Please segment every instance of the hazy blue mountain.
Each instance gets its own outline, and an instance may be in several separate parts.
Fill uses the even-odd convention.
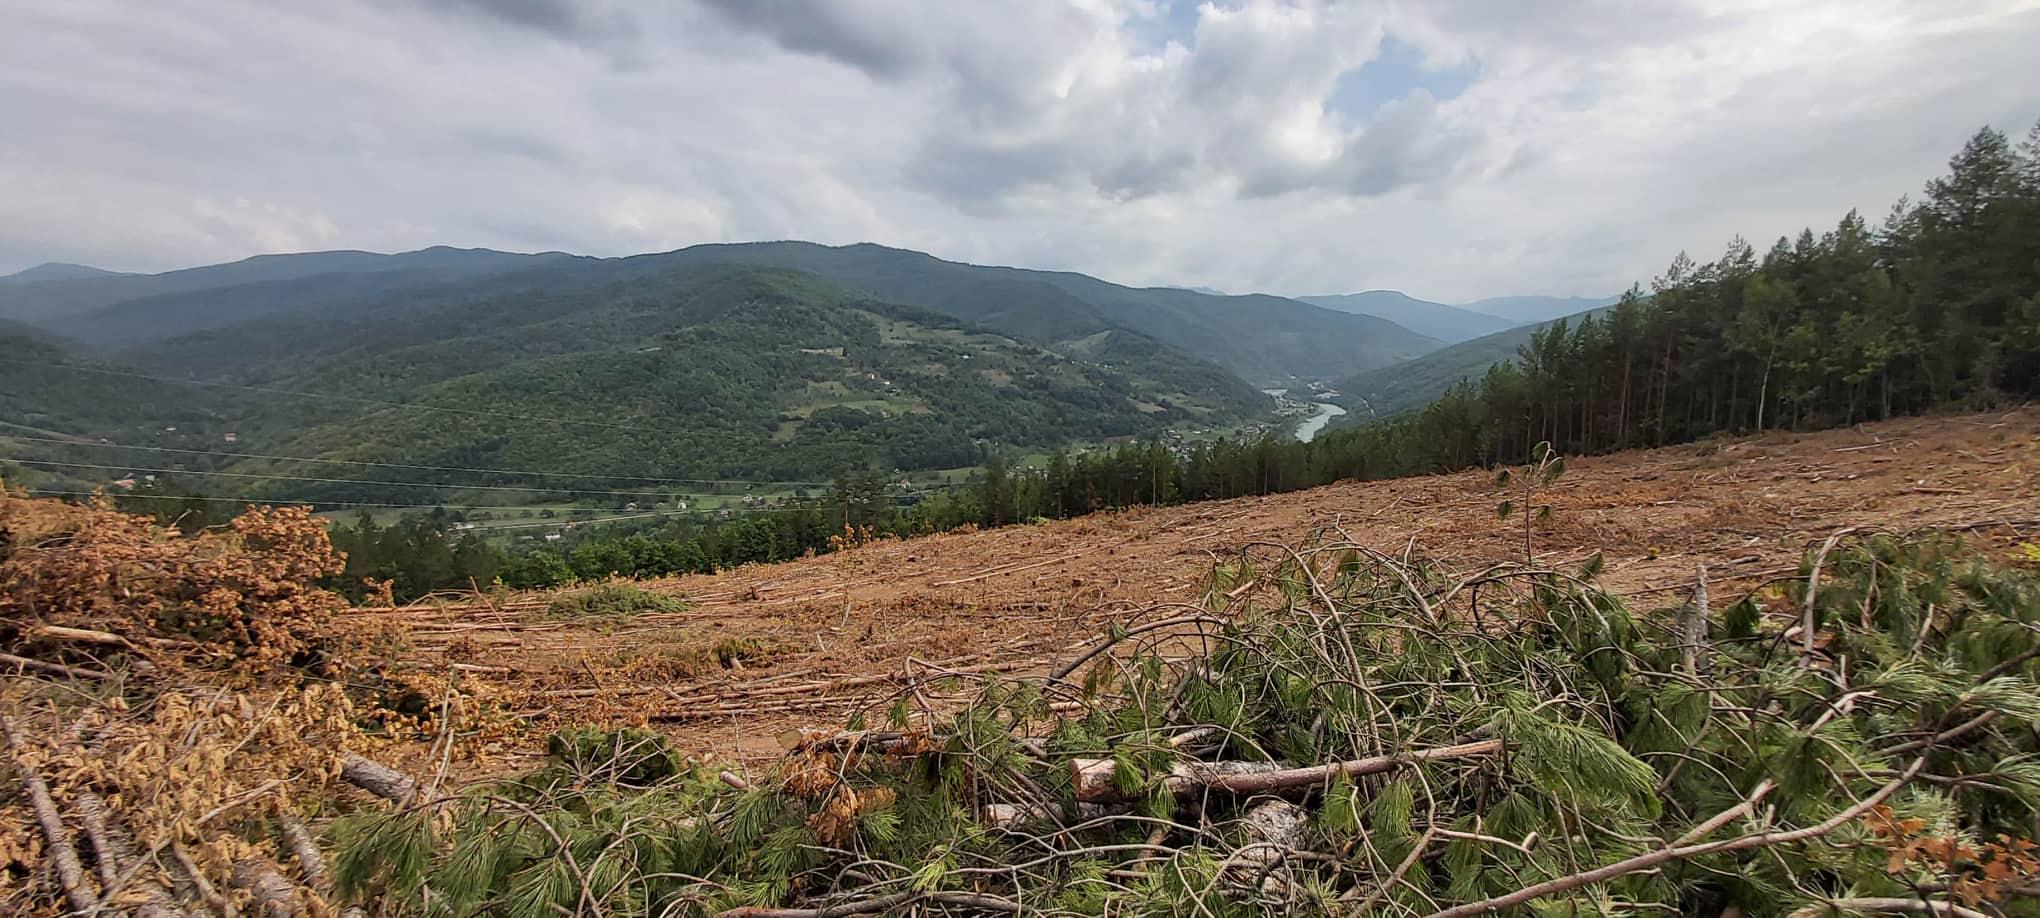
[[[48,262],[0,277],[0,286],[11,286],[121,276],[121,273],[84,265],[58,262]]]
[[[1374,316],[1393,322],[1418,333],[1450,343],[1468,340],[1510,328],[1519,323],[1498,316],[1412,297],[1399,291],[1371,290],[1358,293],[1297,297],[1301,301],[1345,312]]]
[[[1602,297],[1507,296],[1484,299],[1461,305],[1465,309],[1501,317],[1518,324],[1542,322],[1611,305],[1619,299],[1619,295]]]
[[[357,251],[342,251],[256,256],[234,262],[153,274],[101,274],[0,285],[0,316],[44,325],[116,304],[145,298],[325,275],[340,275],[409,270],[486,273],[541,263],[564,256],[558,254],[528,255],[485,250],[436,247],[394,255]]]

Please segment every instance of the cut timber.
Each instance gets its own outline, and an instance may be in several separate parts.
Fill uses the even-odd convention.
[[[1263,801],[1249,808],[1241,818],[1246,842],[1232,860],[1246,875],[1243,879],[1272,892],[1279,882],[1267,874],[1280,865],[1290,852],[1304,845],[1308,816],[1302,808],[1280,798]]]
[[[329,875],[324,856],[311,832],[297,815],[286,813],[277,817],[281,836],[298,861],[300,870],[308,885],[322,893],[329,892]]]
[[[99,907],[98,898],[78,856],[77,850],[42,777],[20,759],[22,744],[12,720],[0,714],[0,729],[10,750],[38,821],[46,837],[47,849],[59,883],[74,911],[91,914]]]
[[[296,889],[273,864],[261,859],[248,859],[235,862],[231,874],[232,887],[248,894],[252,913],[265,918],[295,918],[303,911],[299,908]]]
[[[343,780],[374,795],[401,805],[407,804],[417,792],[418,785],[417,780],[402,772],[356,754],[349,753],[343,759],[341,775]]]
[[[184,918],[185,913],[172,904],[169,890],[154,880],[140,875],[140,862],[134,853],[132,839],[98,794],[78,794],[74,807],[97,856],[103,887],[110,904],[119,901],[125,876],[128,887],[142,900],[131,913],[139,918]]]
[[[1501,740],[1488,740],[1317,766],[1287,767],[1279,763],[1223,762],[1178,762],[1164,780],[1169,790],[1180,797],[1207,790],[1243,794],[1278,792],[1323,785],[1339,774],[1354,777],[1384,773],[1427,761],[1491,755],[1503,749]],[[1115,763],[1109,759],[1073,759],[1069,766],[1077,800],[1088,802],[1109,802],[1126,798],[1115,783]]]
[[[1062,808],[1054,804],[1027,804],[996,803],[985,805],[982,810],[982,821],[988,826],[996,828],[1013,828],[1029,824],[1062,823],[1064,815]],[[1077,803],[1074,814],[1077,821],[1084,822],[1129,812],[1129,806],[1091,803]]]

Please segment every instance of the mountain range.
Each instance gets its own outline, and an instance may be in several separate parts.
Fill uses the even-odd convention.
[[[269,487],[262,474],[312,475],[301,466],[215,454],[227,433],[247,452],[394,465],[511,469],[583,475],[817,478],[856,464],[923,470],[975,464],[989,447],[1034,448],[1191,428],[1219,429],[1274,420],[1256,387],[1342,379],[1395,366],[1509,321],[1385,291],[1308,300],[1118,285],[1082,274],[966,264],[872,244],[833,247],[792,241],[709,245],[619,259],[437,247],[393,255],[354,251],[274,255],[156,274],[127,274],[52,263],[0,279],[0,425],[54,440],[81,438],[207,453],[187,468],[243,476],[244,492]],[[313,489],[329,499],[420,495],[337,480]],[[82,463],[91,447],[13,445],[16,455]],[[322,469],[317,477],[368,479],[371,475]],[[96,465],[138,461],[98,452]],[[383,469],[372,478],[427,477]]]

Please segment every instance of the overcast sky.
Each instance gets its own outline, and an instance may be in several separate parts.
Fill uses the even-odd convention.
[[[607,4],[590,0],[0,0],[0,274],[52,259],[151,272],[268,252],[347,248],[395,251],[436,244],[622,255],[708,242],[787,238],[900,245],[959,260],[1078,270],[1122,282],[1305,294],[1389,287],[1448,302],[1502,294],[1609,294],[1658,272],[1681,248],[1711,258],[1737,232],[1758,243],[1859,207],[1875,222],[1899,195],[1916,191],[1974,129],[1990,123],[2019,136],[2040,116],[2040,3],[2005,0],[1649,0],[1413,0],[1397,3],[1188,3],[1157,0],[702,0]]]

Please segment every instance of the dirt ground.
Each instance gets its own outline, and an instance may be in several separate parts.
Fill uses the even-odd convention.
[[[1390,481],[1340,484],[1283,495],[1102,514],[1074,520],[876,543],[831,555],[650,584],[696,602],[688,611],[638,616],[620,624],[546,621],[544,594],[432,602],[377,614],[402,626],[420,660],[452,667],[517,701],[520,719],[535,731],[569,723],[650,722],[692,753],[751,762],[780,754],[778,735],[794,727],[839,728],[849,714],[909,691],[930,691],[922,677],[945,672],[1041,672],[1073,656],[1115,622],[1167,615],[1167,604],[1198,601],[1214,563],[1261,543],[1297,543],[1330,526],[1379,551],[1426,553],[1467,569],[1522,558],[1522,527],[1499,521],[1490,473],[1471,472]],[[1704,562],[1714,596],[1727,597],[1793,569],[1807,545],[1844,526],[1898,530],[1963,527],[1999,543],[2040,537],[2040,410],[1895,421],[1815,434],[1776,434],[1572,460],[1548,495],[1553,514],[1534,534],[1537,564],[1570,567],[1599,550],[1608,562],[1601,584],[1644,605],[1682,602]],[[738,641],[762,648],[762,657],[727,669],[712,660],[713,647]]]

